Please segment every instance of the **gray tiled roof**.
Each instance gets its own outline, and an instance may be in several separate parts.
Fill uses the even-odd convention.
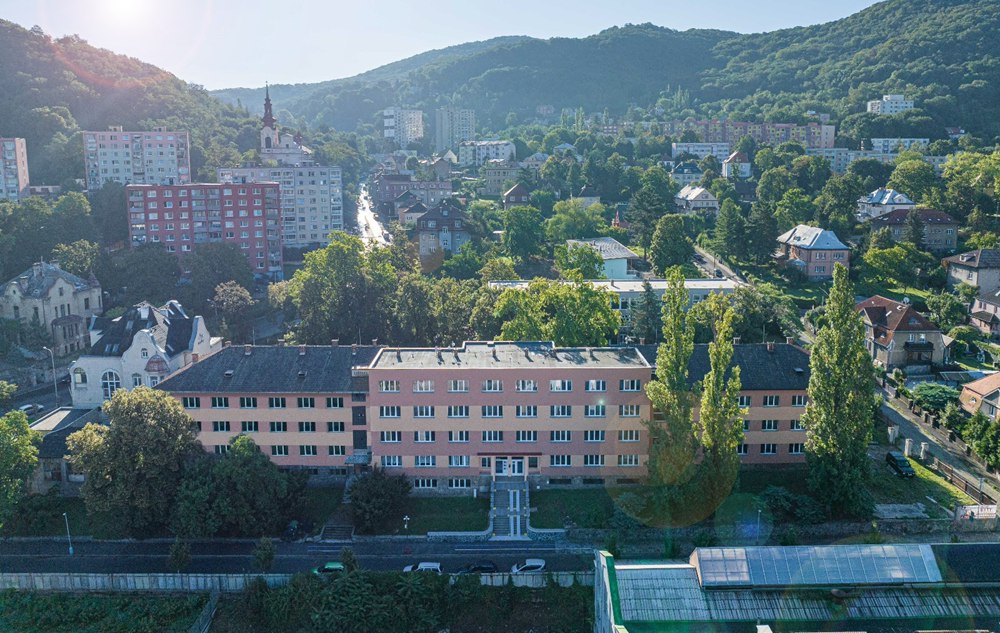
[[[805,225],[799,225],[776,238],[778,242],[801,248],[825,250],[844,250],[849,249],[837,237],[834,232]]]
[[[9,285],[14,284],[18,286],[19,291],[22,296],[36,298],[44,297],[54,282],[60,278],[73,285],[76,290],[84,290],[98,285],[95,279],[93,283],[78,276],[65,271],[55,265],[44,262],[40,262],[4,284],[0,288],[0,295],[5,294]]]
[[[795,345],[775,343],[770,352],[765,344],[735,344],[732,365],[740,366],[741,389],[751,391],[782,390],[807,390],[810,375],[809,354],[803,349]],[[710,370],[707,344],[695,344],[688,366],[688,380],[692,383],[702,380]],[[655,366],[657,346],[651,345],[641,345],[636,348],[650,364]]]
[[[951,264],[973,268],[977,268],[991,269],[1000,268],[1000,249],[978,249],[973,251],[953,255],[942,260]]]
[[[351,346],[304,346],[304,351],[298,346],[229,346],[191,365],[159,384],[156,388],[171,392],[190,393],[346,393],[366,390],[352,380],[352,368],[369,364],[378,350],[378,346],[359,346],[355,355]]]
[[[101,337],[86,354],[93,356],[122,356],[132,343],[135,334],[143,330],[149,330],[158,346],[166,350],[169,357],[173,357],[189,348],[194,324],[193,318],[186,314],[179,303],[171,301],[159,309],[144,301],[131,307],[119,317],[110,321],[94,319],[91,326],[94,330],[100,327]]]

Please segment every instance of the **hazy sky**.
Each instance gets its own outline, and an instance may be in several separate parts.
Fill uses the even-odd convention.
[[[0,0],[0,18],[26,26],[39,25],[52,36],[77,34],[94,45],[155,64],[188,81],[205,85],[209,89],[277,83],[313,82],[350,76],[431,49],[505,35],[582,37],[615,25],[649,22],[674,29],[703,28],[756,32],[825,22],[844,17],[874,3],[875,0],[618,0],[609,3],[592,0],[440,0],[432,3],[426,0],[229,0]]]

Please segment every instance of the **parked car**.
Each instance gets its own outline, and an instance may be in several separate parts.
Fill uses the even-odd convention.
[[[440,574],[442,573],[441,564],[438,562],[421,562],[415,565],[409,565],[403,568],[404,572],[422,571],[433,572]]]
[[[714,277],[717,278],[723,278],[724,276],[720,268],[715,268],[714,271]]]
[[[457,573],[460,574],[473,574],[477,573],[481,574],[488,573],[498,573],[498,566],[493,561],[483,560],[475,562],[460,569]]]
[[[537,572],[545,571],[546,563],[544,559],[529,558],[521,562],[515,564],[511,567],[510,574]]]
[[[896,472],[900,476],[906,478],[911,478],[915,476],[915,471],[910,464],[906,456],[898,451],[889,451],[886,455],[886,461],[890,468]]]
[[[29,417],[35,416],[39,414],[45,410],[44,406],[40,404],[27,404],[20,407],[19,406],[19,410]]]
[[[312,568],[312,573],[321,578],[326,579],[332,578],[339,574],[343,573],[345,569],[343,564],[339,562],[327,562],[321,567]]]

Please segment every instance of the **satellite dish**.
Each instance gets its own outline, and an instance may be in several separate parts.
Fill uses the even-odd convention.
[[[910,300],[908,297],[904,297],[903,299],[903,303],[906,305],[908,305],[910,304]]]

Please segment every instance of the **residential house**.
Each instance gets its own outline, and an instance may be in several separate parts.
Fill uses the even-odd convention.
[[[611,237],[599,237],[580,240],[567,240],[567,247],[578,246],[587,246],[598,251],[603,259],[602,273],[606,279],[626,279],[635,278],[636,274],[632,268],[632,263],[641,258],[637,254]]]
[[[960,223],[952,218],[949,214],[934,209],[921,208],[917,209],[924,228],[922,244],[925,249],[932,252],[953,251],[957,243],[957,236]],[[893,242],[899,242],[904,237],[906,222],[910,209],[898,209],[871,219],[871,227],[873,231],[883,228],[889,228]]]
[[[405,149],[413,142],[424,137],[423,122],[423,112],[419,110],[411,110],[395,107],[390,107],[383,111],[383,134],[384,138],[395,141],[401,149]]]
[[[740,203],[751,204],[757,201],[756,183],[744,181],[737,181],[733,183],[735,192],[738,198]]]
[[[973,301],[970,311],[970,324],[978,329],[984,334],[992,338],[997,338],[1000,333],[1000,289],[979,294]]]
[[[526,206],[531,204],[530,198],[530,194],[527,189],[520,184],[516,184],[504,193],[502,198],[503,208],[507,209],[514,206]]]
[[[73,467],[67,457],[69,451],[67,447],[66,440],[69,435],[81,429],[89,423],[106,424],[107,419],[99,408],[82,408],[60,407],[48,413],[31,424],[31,429],[41,435],[41,441],[38,447],[38,460],[32,474],[28,480],[28,493],[33,494],[45,494],[55,487],[63,496],[75,496],[79,494],[79,489],[84,480],[84,474],[74,472]]]
[[[682,187],[700,182],[703,176],[702,170],[693,162],[686,162],[675,165],[670,174],[671,178]]]
[[[964,384],[959,398],[959,403],[962,409],[970,415],[974,414],[978,411],[982,411],[991,422],[996,422],[1000,408],[1000,372],[985,375],[981,378]]]
[[[397,214],[398,212],[397,218],[402,225],[416,224],[417,219],[427,212],[427,207],[422,203],[418,201],[407,206],[399,206]]]
[[[678,213],[709,212],[714,213],[719,211],[719,204],[718,200],[711,192],[704,188],[693,184],[684,186],[674,197],[675,206]]]
[[[189,316],[175,300],[159,308],[145,302],[130,307],[120,316],[113,319],[95,317],[91,319],[90,334],[92,345],[89,350],[70,365],[71,395],[75,407],[99,407],[119,389],[130,389],[141,386],[153,387],[170,374],[188,365],[198,358],[204,358],[222,348],[221,339],[211,337],[201,316]]]
[[[438,157],[421,161],[422,166],[433,174],[439,180],[444,180],[448,178],[454,165],[450,161],[442,157]]]
[[[953,290],[958,283],[965,283],[977,287],[983,293],[991,292],[1000,289],[1000,249],[978,249],[973,251],[952,255],[941,260],[947,274],[946,283],[948,290]]]
[[[819,280],[832,278],[834,264],[840,263],[849,269],[849,247],[841,242],[832,231],[804,225],[798,225],[776,239],[781,246],[782,256],[786,259],[788,264],[799,267],[810,280]]]
[[[858,218],[863,219],[876,218],[900,209],[907,211],[915,207],[915,203],[904,194],[892,189],[880,188],[858,199]]]
[[[537,174],[541,167],[549,157],[549,154],[541,152],[536,152],[522,162],[523,166],[531,170]]]
[[[734,151],[722,163],[722,177],[729,179],[748,179],[751,175],[751,162],[745,153],[741,151]]]
[[[600,195],[596,188],[590,185],[585,185],[574,197],[585,209],[593,204],[598,204],[602,201]]]
[[[437,251],[457,252],[462,244],[470,239],[467,214],[463,210],[446,203],[440,203],[427,211],[417,219],[415,232],[418,238],[420,258],[424,258]]]
[[[400,195],[408,191],[410,192],[426,205],[433,206],[452,195],[452,180],[430,181],[414,181],[410,175],[392,174],[383,174],[376,177],[373,195],[373,199],[376,205],[395,202]]]
[[[461,142],[475,139],[475,110],[459,108],[448,105],[436,109],[435,118],[435,151],[442,152],[457,148]]]
[[[931,373],[932,365],[942,365],[948,357],[947,345],[951,340],[947,340],[939,329],[911,306],[902,302],[876,295],[856,304],[855,308],[862,314],[865,332],[865,344],[875,363],[883,367],[890,373],[898,367],[910,375]]]
[[[503,159],[491,159],[486,162],[483,169],[485,187],[483,191],[486,196],[500,196],[505,189],[505,183],[517,180],[521,169],[521,165],[514,161]]]
[[[54,354],[61,356],[89,347],[89,337],[87,331],[87,320],[103,311],[101,286],[93,275],[87,280],[62,270],[56,263],[38,262],[20,275],[0,286],[0,317],[19,321],[23,324],[35,323],[52,336]]]

